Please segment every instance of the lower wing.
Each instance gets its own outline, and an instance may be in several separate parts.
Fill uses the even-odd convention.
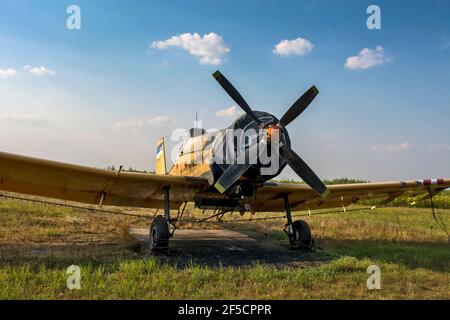
[[[163,208],[163,187],[170,187],[170,202],[171,208],[178,208],[182,202],[193,200],[194,196],[208,186],[207,180],[202,178],[160,175],[145,173],[123,172],[99,169],[33,158],[0,152],[0,190],[80,202],[89,204],[153,208]]]
[[[170,202],[171,208],[177,208],[184,202],[191,202],[209,186],[207,179],[202,178],[151,174],[147,173],[124,172],[91,168],[87,167],[27,157],[0,152],[0,190],[80,202],[89,204],[151,208],[162,208],[164,196],[163,188],[170,187]],[[276,183],[268,182],[258,189],[252,203],[252,210],[256,212],[275,212],[284,211],[284,197],[288,196],[292,210],[311,210],[340,207],[345,207],[360,200],[371,199],[384,199],[386,203],[400,196],[407,196],[417,200],[430,194],[434,195],[450,187],[450,179],[436,179],[438,180],[399,181],[355,184],[332,185],[327,186],[331,194],[324,200],[307,185],[301,184]]]
[[[292,210],[312,210],[329,208],[344,207],[362,200],[369,199],[383,199],[386,204],[398,197],[403,196],[410,197],[413,201],[417,201],[432,194],[432,196],[450,187],[450,179],[438,179],[434,180],[426,179],[427,180],[398,181],[367,183],[350,184],[332,185],[326,186],[331,194],[325,199],[323,199],[307,185],[301,184],[275,183],[267,182],[263,187],[258,189],[252,208],[256,212],[284,211],[284,197],[288,196]]]

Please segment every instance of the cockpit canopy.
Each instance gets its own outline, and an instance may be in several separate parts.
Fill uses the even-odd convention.
[[[183,138],[183,142],[180,149],[180,154],[185,154],[200,151],[204,149],[206,143],[211,139],[207,137],[207,131],[202,128],[189,128],[186,132]]]

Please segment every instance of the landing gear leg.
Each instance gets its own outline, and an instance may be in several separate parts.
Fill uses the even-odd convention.
[[[286,194],[283,199],[284,201],[285,212],[286,212],[287,223],[285,226],[284,230],[288,237],[290,243],[290,247],[292,247],[294,242],[295,242],[295,234],[293,229],[293,225],[291,213],[291,209],[288,197]]]
[[[149,236],[150,242],[150,249],[154,252],[158,253],[167,254],[169,249],[169,239],[171,235],[169,228],[171,222],[170,213],[170,206],[169,195],[170,187],[163,187],[164,197],[164,217],[160,215],[155,217],[150,228]]]
[[[284,230],[287,235],[289,239],[290,247],[292,249],[309,252],[314,251],[315,248],[314,243],[309,225],[303,220],[292,221],[291,209],[288,197],[286,194],[284,197],[284,203],[287,220],[287,223]]]

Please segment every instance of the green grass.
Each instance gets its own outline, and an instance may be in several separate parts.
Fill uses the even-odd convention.
[[[435,208],[446,209],[450,209],[450,190],[445,190],[438,194],[433,197],[433,204]],[[411,199],[409,199],[406,197],[399,197],[390,202],[389,205],[390,207],[394,206],[395,207],[406,207],[410,206]],[[422,200],[418,201],[414,204],[414,207],[423,208],[431,208],[430,198],[426,197]],[[383,202],[382,200],[367,200],[358,202],[361,204],[377,205]]]
[[[303,217],[312,227],[319,250],[314,255],[327,261],[319,266],[299,268],[280,268],[257,263],[244,267],[206,267],[193,264],[181,267],[167,264],[150,255],[131,240],[126,231],[128,226],[145,227],[147,222],[136,218],[109,216],[73,209],[62,208],[10,200],[0,200],[0,299],[237,299],[450,299],[450,246],[445,235],[435,224],[429,209],[415,208],[385,208],[367,212],[336,213]],[[286,242],[280,231],[285,222],[278,220],[230,226],[234,228],[257,230],[268,233],[273,241]],[[67,290],[65,269],[72,264],[80,266],[82,271],[81,290]],[[382,274],[382,289],[370,291],[366,288],[367,267],[373,264],[380,266]],[[450,226],[450,210],[439,210],[444,221]],[[197,211],[190,214],[199,215]]]
[[[400,265],[364,258],[356,258],[352,256],[342,256],[322,266],[297,269],[286,269],[282,270],[258,264],[247,268],[209,268],[198,266],[192,266],[181,269],[160,263],[154,258],[148,257],[107,264],[81,264],[82,275],[81,290],[67,290],[66,285],[65,266],[49,266],[34,264],[28,264],[17,266],[5,266],[0,269],[0,298],[5,299],[77,299],[81,298],[98,299],[221,299],[247,298],[254,299],[345,299],[355,298],[359,299],[386,298],[415,299],[449,299],[449,274],[429,270],[425,268],[413,269]],[[366,288],[367,267],[374,263],[380,265],[382,272],[382,290],[370,291]]]

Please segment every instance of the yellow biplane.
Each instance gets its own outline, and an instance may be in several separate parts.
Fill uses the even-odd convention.
[[[421,197],[434,195],[450,187],[450,179],[399,181],[337,185],[326,186],[300,157],[291,149],[290,139],[286,127],[302,113],[319,93],[314,85],[294,103],[280,119],[267,112],[253,111],[235,88],[218,70],[213,75],[220,85],[245,112],[228,128],[214,135],[200,128],[193,128],[188,130],[177,160],[167,173],[163,138],[157,145],[156,174],[105,170],[32,158],[0,152],[0,190],[98,205],[151,208],[163,209],[165,214],[154,217],[149,234],[151,250],[163,252],[168,250],[169,238],[173,235],[170,229],[178,220],[171,217],[171,210],[178,210],[191,201],[198,208],[216,210],[223,214],[229,212],[285,212],[287,222],[285,230],[293,248],[309,248],[313,242],[309,225],[302,220],[292,221],[291,211],[312,210],[330,208],[344,208],[361,200],[379,198],[389,202],[400,196]],[[273,136],[278,136],[277,149],[271,153],[276,155],[278,165],[276,170],[269,174],[261,174],[268,165],[257,161],[216,162],[217,150],[237,148],[226,144],[225,133],[228,129],[232,131],[240,129],[245,133],[253,128],[264,132],[264,138],[243,140],[240,147],[244,146],[243,152],[234,154],[234,160],[244,157],[246,161],[252,152],[271,147]],[[292,184],[271,182],[288,164],[306,184]]]

